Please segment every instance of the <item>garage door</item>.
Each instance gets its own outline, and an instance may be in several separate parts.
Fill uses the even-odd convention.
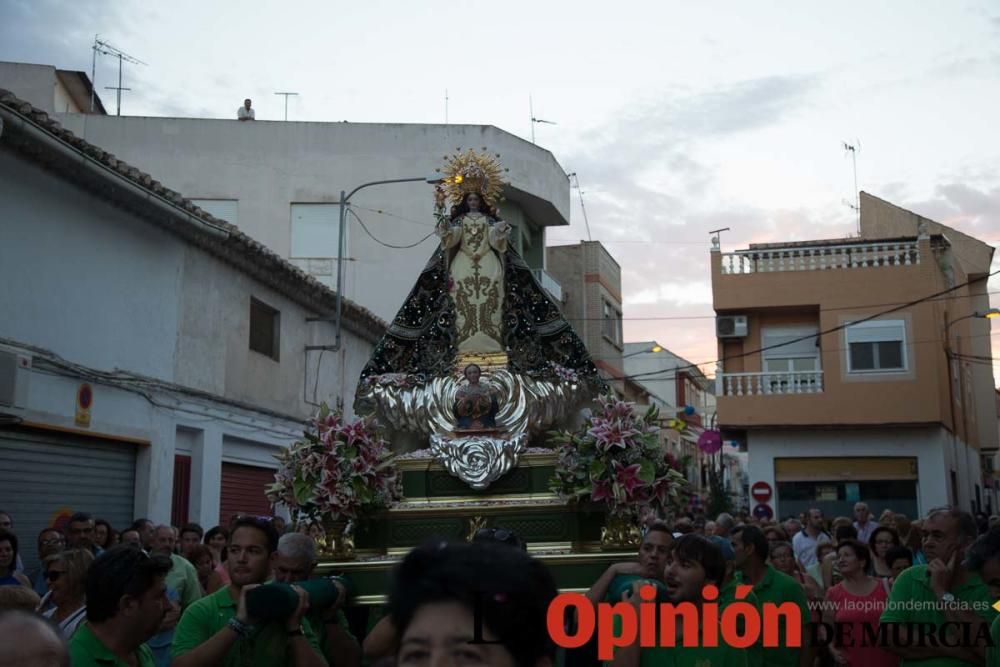
[[[265,495],[265,489],[274,482],[274,469],[222,462],[222,471],[220,505],[220,525],[227,526],[233,514],[264,516],[272,514],[272,507]]]
[[[22,430],[0,430],[0,508],[10,512],[14,520],[14,531],[19,539],[19,550],[26,567],[31,569],[37,565],[36,538],[41,529],[66,520],[73,512],[84,511],[109,522],[119,532],[133,521],[136,455],[137,445],[89,438]]]

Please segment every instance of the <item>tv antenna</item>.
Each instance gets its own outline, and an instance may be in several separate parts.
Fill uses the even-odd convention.
[[[280,95],[284,96],[284,120],[287,121],[288,119],[288,98],[291,96],[296,96],[299,94],[296,92],[275,92],[274,95]]]
[[[96,58],[98,54],[107,55],[118,58],[119,67],[118,86],[106,86],[105,88],[117,91],[117,115],[121,116],[121,91],[128,91],[132,89],[123,87],[122,83],[123,75],[123,62],[140,65],[149,65],[146,63],[133,57],[107,42],[100,39],[96,34],[93,46],[92,71],[91,84],[92,88],[91,95],[91,114],[95,108],[96,68]]]
[[[721,233],[725,231],[730,231],[730,228],[726,228],[716,229],[709,232],[712,238],[713,249],[717,249],[721,252]]]
[[[860,196],[858,187],[857,172],[857,154],[861,149],[861,145],[860,140],[855,139],[855,144],[850,144],[846,142],[841,142],[845,151],[850,152],[852,158],[854,182],[854,204],[845,199],[844,203],[853,210],[854,210],[857,216],[857,225],[858,237],[861,237],[861,221]]]
[[[588,238],[588,241],[592,241],[588,218],[584,203],[583,195],[584,193],[580,186],[578,176],[576,172],[573,172],[566,175],[570,181],[571,187],[577,190],[580,202]]]
[[[547,124],[556,125],[557,123],[547,120],[537,118],[534,116],[532,98],[529,94],[529,110],[531,125],[531,140],[534,145],[535,143],[535,125],[540,123],[543,124]]]

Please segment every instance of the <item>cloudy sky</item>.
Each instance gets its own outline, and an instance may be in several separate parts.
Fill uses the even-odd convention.
[[[126,67],[124,114],[229,117],[244,97],[253,97],[258,119],[281,119],[284,103],[273,91],[296,91],[288,110],[291,120],[443,123],[447,89],[449,122],[491,124],[530,139],[529,95],[537,117],[557,123],[536,126],[536,140],[579,177],[593,238],[603,242],[623,267],[626,340],[657,340],[697,364],[715,359],[708,257],[710,228],[732,227],[722,240],[728,249],[751,242],[847,236],[855,230],[853,172],[843,141],[857,144],[859,188],[985,240],[1000,245],[1000,3],[950,0],[859,2],[741,2],[471,1],[369,0],[365,2],[132,2],[0,0],[0,58],[89,71],[95,33],[149,65]],[[549,244],[572,243],[588,235],[575,190],[571,227],[551,231]],[[107,57],[98,63],[97,86],[113,85],[118,70]],[[108,109],[115,107],[113,91],[101,91]]]

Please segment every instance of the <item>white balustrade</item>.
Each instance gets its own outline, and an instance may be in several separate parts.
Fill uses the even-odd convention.
[[[788,395],[813,394],[823,393],[823,371],[811,371],[768,372],[748,373],[724,373],[720,375],[722,391],[721,395],[728,396]]]
[[[753,273],[887,267],[919,265],[921,261],[918,243],[914,241],[862,243],[839,245],[793,247],[742,251],[722,254],[722,274],[748,274]]]

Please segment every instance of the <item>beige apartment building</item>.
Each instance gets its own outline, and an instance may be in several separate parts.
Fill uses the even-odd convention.
[[[602,376],[621,397],[638,403],[645,394],[644,389],[626,380],[622,359],[625,348],[622,325],[621,266],[599,241],[582,241],[576,244],[546,247],[546,270],[560,287],[559,297],[564,315],[584,342]]]
[[[848,515],[855,501],[865,500],[876,514],[887,508],[916,517],[937,506],[952,504],[968,510],[998,511],[989,459],[997,449],[998,433],[991,348],[987,281],[994,249],[983,242],[861,192],[861,236],[852,238],[801,242],[758,244],[730,253],[713,246],[711,262],[719,357],[716,384],[718,418],[725,440],[736,439],[748,453],[749,483],[763,490],[761,501],[751,500],[751,507],[783,517],[817,505],[829,516]]]

